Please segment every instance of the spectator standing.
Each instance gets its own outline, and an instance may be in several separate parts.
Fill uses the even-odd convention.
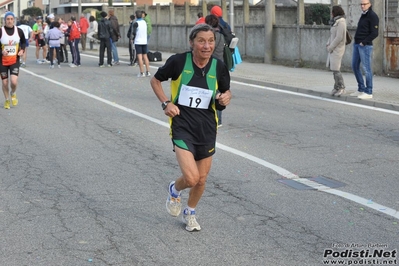
[[[14,13],[7,11],[4,16],[4,26],[0,28],[0,38],[1,50],[0,59],[1,63],[0,65],[0,69],[2,84],[2,88],[5,99],[4,106],[5,109],[10,109],[10,98],[9,85],[11,88],[11,102],[13,106],[16,106],[18,103],[16,92],[18,80],[19,68],[19,57],[23,55],[25,48],[26,42],[24,32],[19,28],[14,25],[15,17]]]
[[[135,20],[135,15],[130,15],[130,24],[129,29],[127,35],[127,37],[129,41],[129,53],[130,61],[129,66],[134,66],[134,64],[136,60],[136,54],[133,35],[133,27]]]
[[[150,38],[150,36],[152,32],[152,24],[150,16],[144,11],[142,13],[143,18],[145,21],[147,25],[147,45],[148,43],[148,42]]]
[[[76,17],[72,16],[70,20],[71,26],[70,24],[69,40],[72,56],[72,62],[69,67],[76,67],[81,65],[79,48],[78,45],[80,41],[80,31],[79,26],[76,21]]]
[[[26,48],[29,47],[30,36],[33,30],[32,29],[28,24],[29,23],[25,20],[21,20],[21,25],[20,25],[17,27],[23,30],[26,42]],[[24,53],[22,57],[22,62],[20,66],[22,67],[26,67],[26,61],[28,49],[25,49]]]
[[[149,62],[147,54],[148,53],[147,38],[147,24],[144,20],[142,16],[142,11],[136,11],[136,17],[137,19],[133,26],[133,37],[138,61],[140,70],[138,77],[147,77],[151,76],[150,72],[149,71]],[[146,72],[144,75],[144,65],[145,64]]]
[[[219,18],[214,15],[209,15],[206,17],[204,22],[212,27],[215,33],[215,47],[212,55],[218,59],[224,62],[223,55],[225,43],[224,37],[222,33],[220,33],[219,22]],[[222,110],[215,110],[217,111],[218,123],[218,127],[222,127]]]
[[[54,62],[53,64],[54,59],[54,55],[56,55],[58,66],[58,68],[61,68],[60,63],[60,41],[64,36],[64,35],[60,29],[60,23],[58,22],[54,22],[53,24],[53,28],[49,30],[49,31],[46,37],[48,42],[49,49],[50,49],[49,53],[50,65],[50,69],[54,69]]]
[[[110,67],[112,66],[112,59],[111,50],[112,52],[111,43],[111,38],[113,30],[111,23],[107,18],[107,13],[103,11],[100,15],[102,17],[99,23],[98,24],[98,36],[100,40],[99,59],[99,67],[104,67],[104,57],[105,47],[107,50],[107,66]]]
[[[218,31],[223,35],[224,45],[228,46],[227,40],[225,37],[226,35],[224,34],[230,34],[231,32],[231,28],[229,24],[223,20],[222,15],[223,15],[222,10],[220,6],[213,6],[210,11],[211,15],[213,15],[218,18]],[[217,110],[218,120],[218,125],[219,127],[222,126],[222,110]],[[225,64],[227,63],[225,62],[224,62]],[[231,71],[230,68],[229,71]]]
[[[63,51],[64,55],[64,59],[63,63],[68,63],[68,52],[66,48],[67,40],[67,36],[65,36],[66,31],[67,33],[68,27],[68,26],[62,18],[59,18],[58,23],[59,21],[60,27],[59,26],[60,31],[64,34],[64,36],[60,41],[60,48],[62,53]]]
[[[43,18],[39,15],[36,19],[36,23],[32,26],[32,30],[33,30],[36,47],[36,53],[35,53],[37,61],[38,64],[42,64],[46,62],[45,57],[46,59],[47,51],[47,47],[45,41],[44,31]],[[40,49],[42,49],[43,58],[41,61],[39,58]]]
[[[221,29],[227,28],[231,33],[231,28],[229,24],[225,21],[224,22],[222,15],[223,17],[223,12],[220,6],[213,6],[210,11],[210,14],[217,16],[219,20],[219,27],[223,28]]]
[[[44,30],[44,34],[46,42],[47,49],[46,62],[49,63],[50,63],[49,58],[50,60],[49,52],[49,48],[47,35],[50,29],[52,29],[54,26],[55,18],[54,14],[50,13],[46,18],[44,25],[45,25]],[[55,58],[55,55],[54,56]]]
[[[195,24],[198,25],[196,24],[206,23],[205,21],[205,17],[204,17],[202,12],[199,12],[197,15],[198,18]]]
[[[88,33],[87,38],[89,39],[90,49],[91,50],[93,50],[93,46],[95,41],[98,40],[98,23],[94,16],[90,16],[89,21],[90,24]],[[94,38],[95,35],[97,35],[97,38]]]
[[[379,24],[379,18],[376,13],[372,10],[372,6],[370,0],[361,0],[361,6],[362,14],[359,20],[354,38],[354,42],[352,60],[352,68],[358,84],[358,91],[349,95],[356,96],[360,99],[373,99],[373,76],[372,65],[373,45],[372,41],[378,36]],[[365,85],[360,65],[362,65],[364,73],[365,73],[366,85]]]
[[[332,18],[330,22],[331,27],[330,32],[330,36],[327,42],[326,47],[328,52],[327,65],[333,73],[333,75],[335,82],[334,87],[331,93],[332,96],[341,96],[345,92],[345,88],[344,81],[342,75],[340,71],[342,58],[345,52],[346,38],[346,32],[347,28],[344,10],[339,6],[333,6],[332,11]]]
[[[80,31],[81,41],[82,51],[85,51],[86,49],[86,43],[88,30],[90,26],[89,22],[86,18],[84,14],[81,14],[80,19],[80,23],[79,21],[80,27]]]
[[[114,62],[115,65],[119,65],[119,58],[117,49],[116,44],[121,37],[119,29],[119,23],[117,18],[114,14],[114,10],[112,9],[110,9],[108,13],[109,19],[109,20],[111,23],[113,31],[112,32],[112,44],[111,42],[112,50],[112,54]]]

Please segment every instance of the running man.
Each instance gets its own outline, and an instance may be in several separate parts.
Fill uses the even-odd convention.
[[[2,87],[5,99],[4,108],[6,109],[10,109],[9,76],[11,81],[11,101],[13,106],[15,106],[19,103],[16,94],[17,85],[19,70],[19,57],[23,55],[25,50],[26,42],[25,36],[23,30],[15,26],[14,25],[15,15],[11,12],[6,12],[4,17],[5,21],[5,26],[2,27],[0,32],[1,52],[1,61],[0,70],[2,82]]]

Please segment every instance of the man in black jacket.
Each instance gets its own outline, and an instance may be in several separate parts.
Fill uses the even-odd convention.
[[[358,91],[351,94],[351,96],[356,96],[360,99],[372,99],[373,80],[372,63],[373,45],[372,41],[378,36],[379,26],[379,19],[376,13],[372,10],[372,6],[370,0],[361,0],[361,4],[362,14],[358,23],[356,32],[354,37],[355,41],[353,49],[352,66],[358,85]],[[365,86],[362,73],[360,67],[360,63],[363,67],[363,70],[365,74],[366,84]]]
[[[112,51],[110,38],[111,38],[113,30],[112,27],[111,22],[106,18],[108,13],[104,12],[104,11],[100,14],[102,18],[98,24],[98,36],[100,40],[99,61],[99,65],[100,67],[104,67],[104,58],[105,48],[107,48],[107,66],[110,67],[112,66],[112,58],[111,51]]]

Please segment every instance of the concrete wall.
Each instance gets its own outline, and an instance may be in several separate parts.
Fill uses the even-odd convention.
[[[330,33],[330,27],[321,25],[312,26],[304,25],[296,26],[297,16],[296,7],[276,7],[275,18],[277,22],[273,26],[272,39],[273,37],[272,54],[274,63],[289,65],[298,65],[298,59],[301,66],[323,68],[326,62],[327,54],[325,45]],[[146,10],[153,22],[153,32],[149,41],[149,49],[174,52],[182,52],[188,50],[188,36],[197,19],[196,14],[202,11],[202,6],[158,6],[135,7],[139,10]],[[243,58],[252,61],[265,62],[265,6],[250,6],[248,12],[244,12],[244,6],[234,6],[234,30],[239,40],[238,47]],[[385,65],[382,64],[384,52],[383,26],[381,22],[381,32],[374,46],[374,71],[379,74],[384,72]],[[360,0],[342,0],[348,9],[347,14],[357,15],[348,19],[348,29],[353,36],[356,30],[355,25],[360,17],[359,8]],[[352,44],[345,47],[346,51],[343,59],[342,70],[350,70],[351,66]],[[128,45],[126,34],[128,25],[124,24],[121,28],[123,35],[118,45]],[[128,14],[132,13],[128,9],[123,13]],[[380,3],[374,5],[381,10]],[[224,13],[227,21],[227,9]],[[127,21],[122,19],[118,21]]]

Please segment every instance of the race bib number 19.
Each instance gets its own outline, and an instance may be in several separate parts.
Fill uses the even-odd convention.
[[[210,103],[212,98],[213,92],[212,90],[204,89],[201,88],[184,85],[182,85],[178,101],[180,105],[186,106],[191,108],[208,109]]]

